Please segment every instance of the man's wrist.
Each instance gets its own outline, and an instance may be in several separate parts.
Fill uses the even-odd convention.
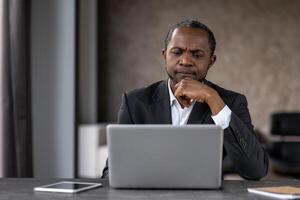
[[[207,103],[209,106],[212,113],[212,115],[216,115],[217,114],[225,107],[225,103],[224,102],[217,93],[213,95],[212,95],[208,98]]]
[[[225,106],[217,115],[213,115],[212,118],[216,125],[217,125],[221,126],[223,130],[227,128],[229,125],[231,118],[231,113],[232,113],[228,106],[226,104]]]

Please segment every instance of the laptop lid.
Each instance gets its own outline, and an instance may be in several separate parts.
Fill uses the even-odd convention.
[[[223,131],[220,126],[210,125],[188,125],[184,126],[162,125],[109,125],[107,128],[107,135],[109,162],[109,182],[111,187],[118,188],[185,188],[189,189],[198,188],[208,189],[221,187],[222,160],[223,142]]]

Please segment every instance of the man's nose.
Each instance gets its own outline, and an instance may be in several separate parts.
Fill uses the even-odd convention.
[[[188,53],[184,53],[182,56],[181,60],[180,61],[180,65],[187,66],[192,66],[192,61],[190,55]]]

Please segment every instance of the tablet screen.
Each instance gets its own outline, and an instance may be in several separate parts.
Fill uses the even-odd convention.
[[[60,184],[56,184],[51,186],[47,186],[44,188],[50,188],[65,189],[78,189],[83,188],[88,186],[86,184],[72,183],[58,183]]]
[[[52,184],[36,187],[35,186],[34,191],[54,192],[61,192],[70,193],[74,193],[90,189],[101,186],[103,184],[99,183],[95,183],[79,182],[63,181],[65,182],[60,182]]]

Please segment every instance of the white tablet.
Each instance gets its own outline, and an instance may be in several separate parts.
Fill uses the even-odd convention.
[[[34,188],[34,191],[51,192],[70,193],[76,193],[94,188],[102,186],[102,184],[100,183],[79,182],[66,181],[62,181],[64,182],[59,182],[47,185],[45,185],[37,187]]]

